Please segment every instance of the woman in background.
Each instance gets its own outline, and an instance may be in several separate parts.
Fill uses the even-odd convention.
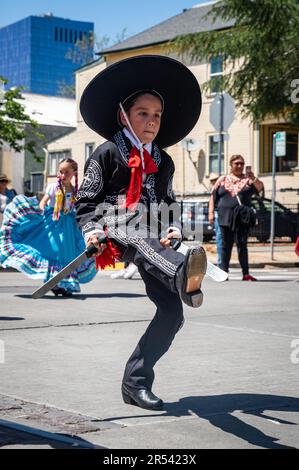
[[[0,177],[0,228],[2,224],[3,214],[5,209],[8,203],[11,202],[16,195],[16,191],[13,189],[8,189],[7,186],[11,181],[9,180],[5,174],[1,174]]]
[[[248,217],[241,217],[240,205],[249,209],[251,205],[250,200],[253,194],[262,191],[264,186],[262,182],[255,176],[251,170],[244,174],[244,168],[245,162],[243,156],[239,155],[233,155],[230,159],[230,165],[231,169],[230,174],[219,177],[214,186],[212,193],[214,200],[214,205],[210,204],[209,213],[209,219],[214,220],[214,211],[213,207],[217,206],[218,212],[218,221],[221,229],[222,241],[221,266],[224,271],[228,272],[232,249],[235,240],[237,246],[239,261],[242,269],[243,277],[243,281],[257,281],[254,277],[249,274],[247,242],[249,230],[251,222]],[[247,215],[251,213],[247,209]]]

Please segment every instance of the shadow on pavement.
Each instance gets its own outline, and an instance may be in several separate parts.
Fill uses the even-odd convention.
[[[72,435],[60,433],[53,433],[49,432],[47,437],[45,434],[40,436],[38,435],[39,431],[36,427],[36,434],[30,434],[30,433],[4,426],[0,426],[0,448],[4,448],[8,446],[28,446],[36,448],[39,446],[46,446],[53,449],[73,449],[92,448],[105,449],[105,447],[92,445],[92,443],[76,435]],[[63,438],[72,439],[76,440],[73,442],[63,442]],[[54,440],[56,435],[59,440]]]
[[[86,294],[76,293],[74,294],[70,297],[61,297],[63,296],[55,297],[53,294],[45,295],[40,299],[37,300],[39,300],[43,299],[48,300],[57,300],[55,301],[64,300],[84,300],[90,298],[97,298],[101,299],[106,298],[112,298],[116,297],[121,298],[138,298],[143,297],[141,298],[147,297],[146,294],[128,293],[124,293],[112,292],[114,293],[94,294]],[[32,295],[30,294],[15,294],[14,298],[15,297],[17,297],[27,299],[32,299]]]
[[[259,283],[257,284],[268,282],[266,283],[271,283],[292,282],[297,281],[294,279],[267,279],[257,278],[256,282],[247,282],[248,285]],[[228,278],[229,282],[240,282],[238,281],[244,282],[240,279],[232,278]],[[298,280],[297,282],[299,282]]]
[[[271,281],[271,283],[280,282],[278,283],[285,282],[294,282],[294,280],[292,279],[264,279],[260,278],[256,280],[260,283],[262,282],[262,283],[266,282],[270,283]]]
[[[25,318],[23,317],[13,317],[1,316],[0,319],[0,321],[12,321],[21,320],[25,320]]]
[[[267,435],[252,425],[248,424],[232,413],[236,411],[261,418],[274,420],[281,424],[296,425],[298,424],[263,414],[265,410],[270,411],[278,411],[299,412],[299,398],[271,395],[245,394],[232,394],[208,396],[204,397],[193,396],[182,398],[178,402],[174,403],[165,404],[166,415],[175,416],[184,416],[190,414],[190,410],[199,417],[207,420],[213,425],[246,441],[251,444],[265,448],[287,449],[292,447],[274,442],[278,439]]]
[[[285,396],[241,393],[239,394],[231,394],[207,396],[193,396],[185,397],[174,403],[165,403],[164,407],[165,413],[159,413],[159,417],[175,417],[195,415],[210,422],[214,426],[241,439],[255,446],[272,449],[295,449],[293,447],[275,442],[279,439],[267,435],[256,427],[240,419],[240,413],[274,421],[280,424],[291,425],[298,425],[296,423],[264,414],[265,410],[270,411],[299,412],[299,398]],[[139,417],[148,417],[148,415],[136,415],[128,417],[122,417],[127,419]],[[110,421],[121,418],[121,417],[105,419]],[[238,417],[233,413],[238,411]]]

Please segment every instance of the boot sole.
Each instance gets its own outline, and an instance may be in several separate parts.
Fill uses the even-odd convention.
[[[207,259],[205,250],[203,248],[199,251],[191,254],[188,261],[187,272],[187,279],[185,292],[188,294],[200,290],[202,281],[205,275],[207,267]]]

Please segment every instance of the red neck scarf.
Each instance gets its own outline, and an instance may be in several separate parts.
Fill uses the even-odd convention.
[[[143,149],[144,163],[145,168],[143,169],[139,150],[135,146],[131,149],[128,165],[131,170],[131,176],[129,188],[127,194],[125,207],[134,210],[139,202],[142,190],[142,181],[143,171],[147,174],[156,173],[158,169],[147,150]],[[103,269],[109,266],[115,267],[115,263],[117,259],[121,259],[122,253],[113,244],[108,237],[108,232],[106,228],[105,233],[107,247],[102,254],[96,257],[96,269]]]
[[[158,169],[152,158],[146,149],[143,149],[144,163],[145,168],[143,170],[141,158],[139,150],[135,146],[131,149],[128,165],[131,170],[131,176],[129,188],[126,197],[126,202],[125,206],[126,208],[130,207],[133,211],[139,202],[142,190],[142,181],[143,171],[146,173],[147,174],[156,173]]]
[[[113,244],[109,238],[108,237],[108,232],[107,228],[105,228],[105,232],[106,240],[105,242],[107,246],[106,248],[100,256],[99,254],[96,258],[96,269],[103,269],[106,267],[111,267],[115,268],[115,264],[117,260],[121,259],[123,253],[115,246]]]

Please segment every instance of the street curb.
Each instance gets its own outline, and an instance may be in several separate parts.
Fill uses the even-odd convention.
[[[264,261],[266,262],[250,263],[249,262],[249,267],[253,269],[256,268],[264,268],[268,266],[280,268],[294,268],[299,267],[299,262],[282,262]],[[236,268],[240,268],[240,264],[238,263],[230,263],[230,267]]]
[[[260,269],[264,268],[268,266],[280,268],[299,268],[299,262],[282,262],[264,261],[266,262],[250,263],[249,262],[249,266],[252,270],[256,268]],[[20,272],[14,268],[4,268],[0,267],[0,272],[7,273]],[[232,262],[234,263],[230,263],[230,267],[233,268],[240,268],[240,264],[237,262]],[[111,275],[111,272],[107,273]]]

